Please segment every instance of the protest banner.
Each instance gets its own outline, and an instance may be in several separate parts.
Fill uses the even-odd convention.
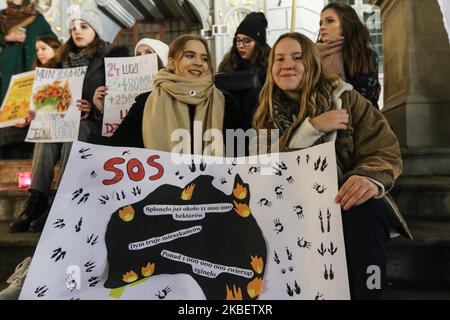
[[[220,162],[217,157],[193,156],[187,164],[173,165],[170,153],[143,149],[99,146],[76,141],[73,146],[66,170],[42,234],[21,293],[21,299],[225,299],[229,300],[266,299],[350,299],[341,213],[339,205],[333,202],[338,190],[336,159],[333,142],[294,152],[280,154],[277,160],[264,167],[272,169],[273,175],[262,175],[262,166],[256,156],[247,158],[245,162],[230,158]]]
[[[9,85],[7,92],[0,109],[0,128],[14,126],[16,123],[23,122],[28,115],[29,111],[30,100],[34,79],[34,71],[17,74],[12,76]]]
[[[111,58],[105,58],[105,69],[107,92],[105,99],[102,133],[103,136],[111,136],[127,114],[132,105],[139,94],[146,92],[151,91],[154,77],[158,71],[156,54],[150,54],[133,57]]]
[[[71,142],[76,140],[78,136],[80,121],[80,112],[76,105],[78,99],[81,99],[83,82],[87,67],[79,67],[77,68],[54,69],[46,68],[36,68],[31,100],[30,109],[36,112],[35,118],[31,123],[26,139],[27,142]]]

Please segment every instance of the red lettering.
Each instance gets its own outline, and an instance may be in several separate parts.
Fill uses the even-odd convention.
[[[159,179],[163,176],[164,172],[164,167],[160,164],[154,161],[160,158],[160,156],[158,155],[153,155],[155,156],[151,156],[147,159],[147,163],[152,167],[158,170],[158,172],[154,175],[149,177],[150,182],[151,181],[154,181]]]
[[[116,165],[125,163],[125,159],[117,157],[109,160],[105,162],[104,167],[105,170],[111,172],[115,174],[113,178],[105,180],[103,180],[103,184],[106,185],[110,185],[115,184],[121,181],[124,175],[123,171],[120,169],[113,167]]]
[[[145,171],[143,166],[141,162],[137,159],[133,158],[127,163],[127,172],[130,179],[134,181],[141,181],[145,176]],[[137,168],[139,170],[136,172],[134,172],[133,168]]]

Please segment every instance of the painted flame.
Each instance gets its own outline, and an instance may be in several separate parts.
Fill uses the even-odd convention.
[[[261,274],[263,270],[264,266],[264,263],[262,258],[257,256],[251,256],[251,265],[253,269],[256,273]]]
[[[191,200],[192,196],[195,186],[195,184],[190,184],[192,185],[187,186],[183,191],[181,195],[181,199],[187,201]]]
[[[132,206],[130,205],[126,206],[119,210],[119,215],[121,219],[125,222],[129,222],[133,220],[134,218],[135,212]]]
[[[149,262],[146,266],[141,268],[141,273],[144,277],[148,277],[152,276],[155,270],[155,263],[151,263]]]
[[[137,280],[138,280],[138,276],[134,271],[130,271],[123,275],[123,281],[127,283],[131,283]]]
[[[252,298],[254,298],[262,293],[264,284],[264,281],[262,277],[260,278],[256,278],[250,282],[247,286],[247,291],[248,295]]]
[[[247,188],[238,183],[237,184],[233,191],[234,196],[238,199],[242,200],[246,198],[247,196]]]
[[[227,284],[226,287],[227,292],[226,299],[227,300],[243,300],[242,293],[242,291],[240,287],[237,288],[237,290],[235,285],[233,285],[233,291],[230,290]]]
[[[234,209],[238,215],[245,218],[249,216],[251,212],[251,211],[247,204],[239,204],[235,202],[237,201],[233,201],[235,209],[234,207]]]

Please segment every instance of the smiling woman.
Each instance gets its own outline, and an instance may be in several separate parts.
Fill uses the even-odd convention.
[[[154,90],[137,97],[127,116],[115,132],[111,140],[113,145],[135,147],[142,147],[164,151],[186,154],[200,154],[223,155],[224,151],[223,138],[223,130],[228,129],[236,129],[241,127],[242,116],[234,101],[227,93],[219,91],[214,85],[212,75],[212,58],[206,42],[203,38],[192,35],[185,35],[177,38],[170,45],[168,57],[168,69],[161,69],[154,80]],[[182,132],[187,133],[189,142],[181,148],[178,138],[172,140],[172,136]],[[209,133],[213,134],[214,141],[208,144],[202,138]],[[194,128],[196,123],[200,123],[200,136],[194,136]],[[201,139],[200,143],[194,143],[194,139]]]

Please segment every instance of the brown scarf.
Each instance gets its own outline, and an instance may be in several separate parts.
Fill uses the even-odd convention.
[[[143,139],[145,148],[163,151],[172,152],[179,143],[179,141],[171,141],[172,132],[177,129],[185,129],[189,132],[193,131],[190,124],[189,110],[188,109],[190,105],[196,107],[194,121],[202,121],[202,137],[207,129],[218,129],[222,134],[224,116],[224,96],[214,85],[211,77],[207,76],[199,79],[194,79],[176,75],[163,68],[157,75],[154,80],[154,89],[147,100],[144,111],[142,128],[143,132]],[[223,156],[223,136],[221,135],[220,141],[213,140],[213,145],[217,147],[210,152],[204,148],[211,142],[202,142],[202,150],[196,150],[194,141],[194,151],[190,150],[190,143],[185,144],[189,150],[184,149],[184,153],[206,154],[219,156]]]
[[[20,28],[25,28],[33,22],[37,14],[37,10],[35,9],[33,4],[31,4],[29,0],[24,0],[22,5],[15,5],[8,0],[8,7],[0,12],[0,19],[1,31],[6,35],[14,32]]]
[[[339,39],[333,42],[321,43],[316,43],[316,46],[319,52],[321,59],[321,63],[323,71],[327,74],[332,75],[336,75],[342,78],[340,79],[345,79],[345,75],[343,61],[343,57],[342,53],[343,49],[344,38],[340,37]]]

